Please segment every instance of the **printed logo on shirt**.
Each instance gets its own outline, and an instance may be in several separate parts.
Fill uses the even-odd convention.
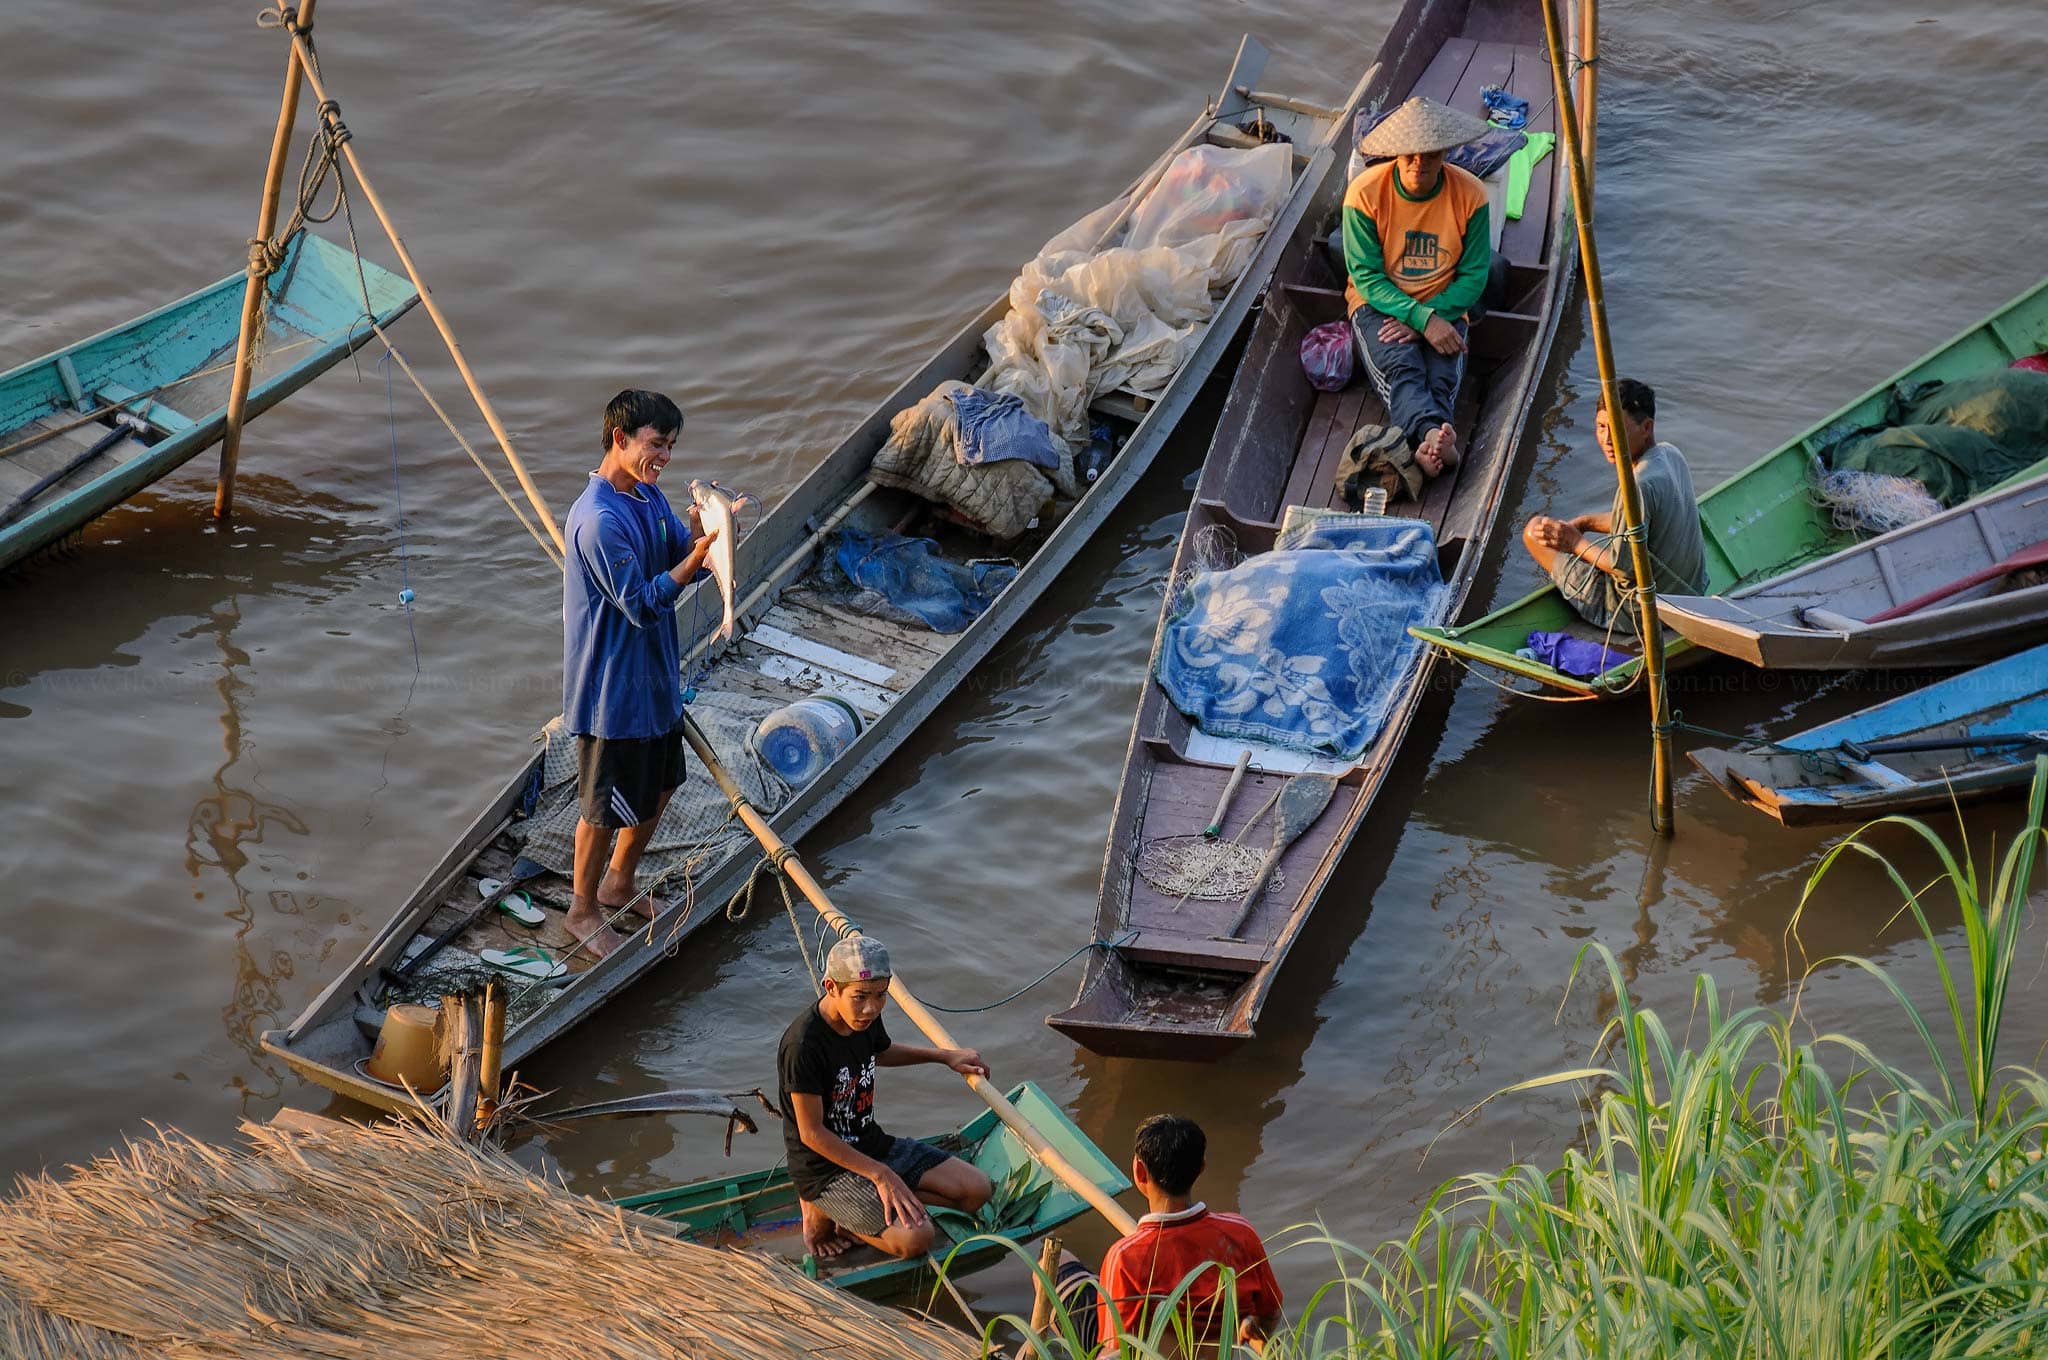
[[[857,1080],[851,1068],[842,1065],[836,1074],[825,1121],[827,1128],[843,1138],[852,1139],[866,1129],[871,1122],[874,1098],[875,1061],[871,1055],[866,1061]]]
[[[1409,277],[1426,277],[1437,272],[1443,267],[1442,252],[1438,235],[1434,232],[1411,230],[1406,232],[1401,254],[1397,263],[1397,273]]]

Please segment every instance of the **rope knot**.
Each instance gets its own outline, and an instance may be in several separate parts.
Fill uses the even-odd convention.
[[[340,117],[340,106],[337,101],[331,99],[320,102],[317,109],[317,116],[322,123],[327,143],[331,149],[337,151],[352,139],[352,134]]]
[[[797,853],[793,847],[787,845],[783,845],[772,852],[768,857],[775,873],[782,874],[786,872],[786,865],[788,861],[796,857]]]
[[[251,274],[259,278],[269,277],[282,265],[286,256],[286,248],[281,241],[258,237],[248,239],[248,267]]]
[[[258,13],[256,21],[260,28],[280,28],[294,35],[304,37],[309,31],[297,22],[297,11],[294,6],[274,5]]]

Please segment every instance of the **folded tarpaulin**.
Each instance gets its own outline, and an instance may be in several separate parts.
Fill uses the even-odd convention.
[[[2048,373],[2009,369],[1934,385],[1912,384],[1893,390],[1884,427],[1851,431],[1822,454],[1829,468],[1909,477],[1921,483],[1945,507],[1954,507],[2048,457]]]
[[[1255,740],[1306,753],[1355,761],[1379,733],[1422,648],[1407,629],[1436,622],[1445,595],[1432,531],[1425,521],[1367,515],[1332,515],[1281,535],[1277,548],[1228,569],[1197,574],[1174,607],[1158,659],[1158,679],[1171,700],[1209,736]]]

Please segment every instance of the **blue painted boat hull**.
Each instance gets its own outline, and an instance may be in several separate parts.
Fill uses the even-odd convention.
[[[1877,753],[1860,760],[1842,744],[1866,747],[1901,741],[1964,741],[1971,737],[2048,732],[2048,645],[2041,645],[1775,742],[1692,751],[1689,756],[1726,794],[1791,826],[1847,823],[1895,813],[1927,811],[2027,787],[2039,746],[1956,746],[1917,752]]]
[[[10,447],[56,423],[67,423],[125,393],[146,393],[167,383],[178,383],[156,399],[132,403],[155,427],[147,450],[108,464],[94,476],[91,464],[31,501],[0,532],[0,569],[65,536],[183,464],[221,439],[226,419],[226,392],[238,336],[245,275],[239,272],[157,310],[0,375],[0,448]],[[247,413],[252,418],[304,385],[372,338],[370,319],[387,326],[419,300],[409,281],[366,261],[360,267],[350,251],[303,231],[292,240],[283,263],[268,281],[269,298],[261,364],[248,396]],[[59,442],[45,439],[41,454],[13,454],[16,469],[30,457],[55,458]],[[89,423],[75,440],[103,435],[107,428]],[[9,490],[0,508],[15,501],[19,492]],[[17,470],[12,485],[28,479]]]

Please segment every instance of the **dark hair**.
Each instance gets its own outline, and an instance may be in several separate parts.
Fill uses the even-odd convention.
[[[1134,1136],[1134,1155],[1144,1162],[1153,1180],[1169,1195],[1180,1196],[1188,1193],[1203,1168],[1206,1154],[1206,1138],[1201,1128],[1189,1118],[1175,1114],[1159,1114],[1147,1118],[1138,1127]]]
[[[1648,422],[1654,420],[1656,412],[1655,393],[1649,385],[1633,378],[1617,378],[1615,385],[1622,412],[1638,422]]]
[[[605,409],[600,447],[606,454],[611,451],[615,430],[625,430],[629,436],[650,425],[662,434],[674,435],[680,433],[684,420],[683,414],[675,402],[663,394],[641,389],[625,389],[612,398]]]

